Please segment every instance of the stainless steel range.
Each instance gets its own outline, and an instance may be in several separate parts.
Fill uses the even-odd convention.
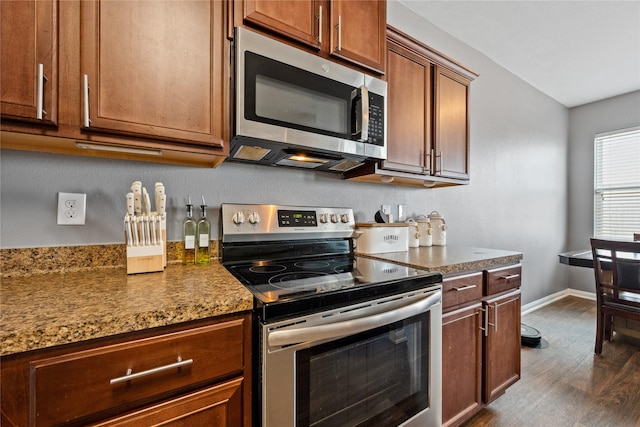
[[[354,255],[351,238],[355,227],[353,212],[350,208],[332,208],[266,205],[223,204],[221,210],[221,257],[223,265],[254,294],[256,375],[254,394],[260,398],[254,415],[264,427],[308,426],[435,426],[441,424],[441,274]]]

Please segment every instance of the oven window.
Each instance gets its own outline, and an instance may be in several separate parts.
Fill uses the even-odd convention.
[[[427,312],[396,323],[346,338],[296,352],[297,376],[297,426],[386,426],[397,425],[407,420],[428,407],[429,400],[428,381],[429,335],[429,316]]]

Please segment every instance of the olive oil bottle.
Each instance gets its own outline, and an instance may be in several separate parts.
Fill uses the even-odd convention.
[[[183,223],[183,241],[184,245],[183,258],[183,265],[192,265],[195,263],[196,253],[196,234],[197,224],[193,217],[193,206],[189,195],[187,207],[187,216]]]
[[[206,213],[207,205],[204,196],[202,196],[201,215],[197,223],[196,236],[197,251],[196,254],[196,264],[209,264],[211,259],[210,250],[210,234],[211,228],[209,220],[207,218],[207,211]]]

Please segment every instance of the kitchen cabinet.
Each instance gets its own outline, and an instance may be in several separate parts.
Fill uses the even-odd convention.
[[[17,120],[43,124],[57,124],[57,89],[58,84],[57,43],[57,2],[50,0],[32,1],[0,1],[0,51],[3,59],[0,71],[0,112],[3,119]]]
[[[52,4],[55,30],[42,32],[42,37],[54,46],[53,59],[58,61],[59,75],[48,76],[44,86],[46,90],[57,90],[58,106],[56,126],[45,128],[14,121],[5,121],[1,124],[3,148],[214,167],[221,163],[228,154],[229,124],[229,70],[230,44],[225,35],[226,1],[182,2],[178,1],[152,2],[82,1],[71,0],[63,2],[34,2],[40,9],[42,4]],[[17,49],[8,51],[6,58],[4,46],[18,43],[18,37],[12,34],[3,38],[3,63],[12,63],[14,59],[24,62]],[[55,104],[51,109],[46,103],[55,101],[55,92],[51,96],[45,91],[45,109],[49,118],[56,113]],[[3,20],[9,18],[3,2]],[[3,73],[3,102],[5,97]]]
[[[443,408],[442,406],[443,426],[457,425],[462,421],[469,418],[483,407],[481,391],[482,381],[482,351],[483,339],[482,334],[483,322],[481,298],[482,294],[482,271],[445,278],[443,282],[443,349],[442,360]]]
[[[344,174],[345,178],[357,181],[384,183],[422,187],[435,187],[469,183],[469,85],[477,74],[398,30],[389,27],[387,31],[387,160],[369,164]]]
[[[243,384],[242,380],[237,379],[219,385],[159,404],[122,416],[103,422],[90,425],[94,427],[108,427],[137,425],[144,426],[156,425],[171,426],[236,426],[247,425],[242,422],[241,400]]]
[[[87,130],[121,133],[221,147],[224,140],[223,90],[225,86],[223,68],[224,60],[223,35],[219,28],[222,21],[222,2],[177,2],[173,1],[153,2],[115,2],[102,0],[81,3],[81,70],[85,92],[83,98],[83,127]]]
[[[251,426],[251,325],[250,314],[235,314],[200,322],[196,325],[169,327],[160,333],[149,331],[102,339],[92,343],[79,343],[59,348],[52,348],[2,357],[2,412],[8,425],[131,425],[155,425],[169,420],[175,425],[208,425]]]
[[[497,398],[510,386],[520,378],[520,322],[521,300],[519,291],[521,266],[516,264],[446,277],[443,283],[443,391],[443,426],[458,426],[470,418],[486,405]]]
[[[251,0],[234,0],[234,22],[236,26],[244,25],[262,30],[287,42],[292,42],[301,47],[306,48],[324,57],[338,59],[352,65],[380,74],[385,73],[386,29],[386,0],[301,0],[297,1]]]
[[[484,377],[483,401],[488,404],[502,394],[506,389],[520,378],[521,364],[521,296],[519,288],[521,266],[509,266],[492,270],[484,271],[486,289],[483,304],[485,312]]]

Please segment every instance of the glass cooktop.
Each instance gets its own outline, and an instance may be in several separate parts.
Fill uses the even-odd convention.
[[[225,267],[252,292],[257,299],[256,306],[263,309],[263,319],[270,315],[278,315],[295,314],[321,307],[333,306],[379,296],[423,288],[441,281],[441,274],[437,272],[430,272],[389,262],[364,257],[338,256],[282,261],[259,261],[243,264],[227,266]]]

